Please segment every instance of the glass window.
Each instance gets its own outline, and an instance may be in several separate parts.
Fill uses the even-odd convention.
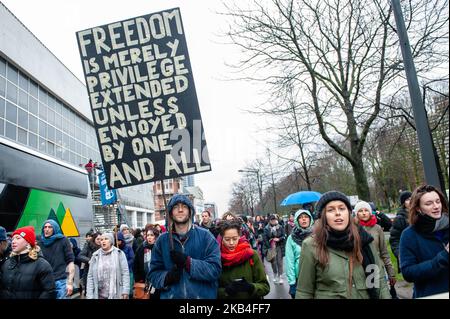
[[[47,139],[51,141],[52,142],[56,141],[55,140],[55,128],[53,126],[49,125],[47,125]]]
[[[30,96],[29,99],[29,111],[33,114],[38,115],[38,101],[34,98]]]
[[[47,108],[44,104],[40,103],[39,104],[39,118],[45,120],[47,120]]]
[[[63,159],[64,161],[69,162],[69,151],[67,149],[63,149]]]
[[[50,109],[49,107],[47,110],[47,120],[49,124],[55,125],[55,115],[54,110]]]
[[[55,140],[56,144],[61,145],[62,145],[62,132],[60,130],[56,129],[55,132]]]
[[[77,141],[76,144],[76,152],[77,154],[81,154],[81,143]]]
[[[43,152],[46,152],[46,143],[45,139],[41,138],[39,138],[39,150]]]
[[[28,112],[25,111],[19,108],[18,111],[18,125],[26,129],[28,129]]]
[[[21,72],[19,74],[19,87],[28,92],[28,77]]]
[[[69,158],[70,163],[75,164],[76,162],[75,154],[72,152],[68,152],[70,153]]]
[[[17,124],[17,107],[11,103],[7,101],[6,106],[6,119],[15,124],[16,122]]]
[[[0,97],[0,118],[4,118],[5,114],[5,101],[4,99]]]
[[[7,68],[7,79],[13,83],[16,84],[18,84],[18,72],[17,68],[8,63]]]
[[[49,141],[47,141],[47,153],[51,155],[51,156],[55,156],[55,145]]]
[[[46,91],[40,86],[39,87],[39,101],[45,104],[49,103],[48,102],[48,95]]]
[[[4,76],[5,78],[6,76],[6,61],[2,58],[0,56],[0,75]]]
[[[62,114],[63,105],[62,104],[59,100],[56,100],[56,106],[55,110],[60,114]]]
[[[38,139],[37,135],[33,134],[34,133],[29,133],[29,146],[31,146],[33,148],[37,148],[38,145],[37,144]]]
[[[47,125],[46,123],[41,120],[39,120],[39,135],[42,137],[46,137]]]
[[[28,110],[28,93],[24,92],[23,90],[19,90],[19,100],[18,104],[23,108],[27,110]]]
[[[29,130],[32,132],[37,133],[38,131],[38,121],[37,117],[30,115],[29,118]]]
[[[57,113],[55,113],[55,125],[58,129],[62,129],[62,127],[61,123],[62,119],[61,115],[60,115]]]
[[[63,134],[63,144],[62,144],[65,148],[69,148],[69,136],[67,134],[63,133],[62,136]]]
[[[4,130],[5,122],[3,118],[0,118],[0,136],[4,135]]]
[[[38,86],[34,81],[30,79],[29,86],[29,91],[31,95],[37,99],[38,97]]]
[[[17,126],[14,124],[8,123],[10,122],[5,122],[5,136],[13,140],[16,140],[16,132]]]
[[[59,159],[62,159],[63,157],[62,148],[60,146],[56,146],[56,152],[55,156]]]
[[[7,82],[7,87],[6,98],[15,103],[17,103],[17,98],[18,90],[17,86],[16,86],[10,82]]]
[[[56,108],[56,101],[54,97],[50,94],[48,94],[48,104],[49,108],[52,108],[50,109],[55,110]]]
[[[75,139],[71,137],[70,138],[70,149],[71,151],[75,151]]]
[[[23,129],[19,128],[18,129],[18,142],[22,144],[27,145],[27,131]]]
[[[0,77],[0,96],[6,96],[6,79],[2,77]]]

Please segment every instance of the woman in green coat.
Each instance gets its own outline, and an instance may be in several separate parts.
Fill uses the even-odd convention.
[[[314,226],[313,235],[304,240],[302,246],[302,257],[300,261],[300,269],[297,288],[296,299],[389,299],[390,295],[384,277],[384,269],[379,257],[371,243],[374,239],[360,226],[356,225],[351,215],[351,205],[346,195],[336,191],[331,191],[322,195],[316,206],[317,211],[320,215]]]
[[[245,237],[241,236],[241,223],[236,220],[231,221],[225,221],[221,222],[220,234],[222,239],[220,246],[221,250],[222,272],[219,282],[218,299],[225,299],[229,298],[236,299],[259,299],[268,294],[270,288],[263,265],[256,251],[252,249]]]

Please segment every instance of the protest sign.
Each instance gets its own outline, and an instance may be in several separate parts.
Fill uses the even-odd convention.
[[[113,189],[208,171],[211,169],[186,41],[179,8],[175,8],[76,32],[98,143],[109,188]]]

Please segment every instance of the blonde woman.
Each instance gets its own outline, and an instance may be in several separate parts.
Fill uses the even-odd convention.
[[[56,298],[55,282],[52,268],[48,262],[41,256],[39,256],[40,248],[36,243],[36,238],[34,229],[31,225],[17,229],[12,235],[12,252],[10,258],[5,261],[0,272],[0,299],[52,299]]]
[[[111,233],[106,233],[101,236],[101,248],[94,252],[89,263],[89,271],[87,279],[87,288],[86,295],[87,299],[128,299],[129,295],[130,280],[127,260],[123,251],[114,246],[114,235]]]

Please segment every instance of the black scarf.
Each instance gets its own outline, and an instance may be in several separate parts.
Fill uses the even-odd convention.
[[[152,250],[152,249],[154,245],[155,244],[150,244],[146,241],[145,240],[143,245],[145,249],[146,248]]]
[[[348,252],[352,251],[354,246],[353,240],[353,236],[351,236],[349,227],[346,227],[348,228],[342,231],[337,231],[331,228],[330,227],[328,231],[327,242],[327,246],[337,250],[342,250]]]
[[[338,231],[331,229],[328,231],[327,246],[337,250],[342,250],[347,252],[351,252],[354,246],[353,237],[350,233],[350,227],[347,227],[347,229],[343,231]],[[365,271],[368,269],[367,265],[375,264],[375,259],[369,244],[375,239],[360,225],[358,225],[358,229],[360,237],[361,243],[361,253],[363,257],[362,265],[367,279],[367,277],[372,273]],[[370,299],[379,299],[378,292],[376,288],[367,288]],[[381,277],[384,274],[380,274]]]
[[[449,224],[449,220],[447,215],[443,213],[439,219],[432,218],[431,216],[421,213],[420,214],[419,212],[417,221],[415,225],[416,230],[421,233],[426,234],[430,234],[434,232],[448,228]]]
[[[301,246],[304,239],[309,236],[312,232],[312,227],[304,228],[294,226],[291,235],[294,242]]]

